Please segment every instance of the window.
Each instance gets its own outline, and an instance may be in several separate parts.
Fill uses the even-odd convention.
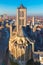
[[[19,15],[20,17],[24,17],[24,11],[19,11]]]
[[[22,17],[24,17],[24,12],[22,10]]]
[[[24,19],[22,19],[22,25],[24,25]]]
[[[19,18],[19,25],[21,25],[21,20]]]

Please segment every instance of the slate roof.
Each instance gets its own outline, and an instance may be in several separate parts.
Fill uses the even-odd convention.
[[[8,47],[9,37],[9,33],[6,28],[2,28],[4,29],[0,30],[0,36],[1,34],[0,41],[0,60],[4,58],[6,51]]]
[[[27,8],[23,6],[25,5],[21,4],[19,8],[18,6],[18,9],[25,9]]]

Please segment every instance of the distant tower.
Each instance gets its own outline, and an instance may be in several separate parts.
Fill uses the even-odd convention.
[[[22,26],[26,26],[26,18],[27,14],[26,10],[28,10],[22,5],[18,8],[17,9],[17,32],[19,32],[21,30]]]
[[[32,17],[32,24],[34,27],[34,21],[35,23],[34,18],[34,17]]]
[[[12,34],[13,30],[12,32],[12,27],[13,21],[11,21],[10,24],[10,37],[11,39],[13,32]]]
[[[10,24],[10,39],[12,36],[12,24]]]

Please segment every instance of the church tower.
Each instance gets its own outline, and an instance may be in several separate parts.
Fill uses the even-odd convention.
[[[26,10],[28,10],[21,4],[19,8],[17,8],[17,32],[19,32],[22,28],[22,26],[26,26],[26,22],[27,12]]]

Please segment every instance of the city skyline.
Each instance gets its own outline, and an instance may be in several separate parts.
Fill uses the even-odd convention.
[[[27,9],[27,14],[31,16],[32,15],[37,16],[35,15],[42,16],[43,16],[43,0],[1,0],[0,3],[0,16],[2,14],[15,15],[16,15],[16,10],[18,6],[19,8],[20,4],[23,4]]]

